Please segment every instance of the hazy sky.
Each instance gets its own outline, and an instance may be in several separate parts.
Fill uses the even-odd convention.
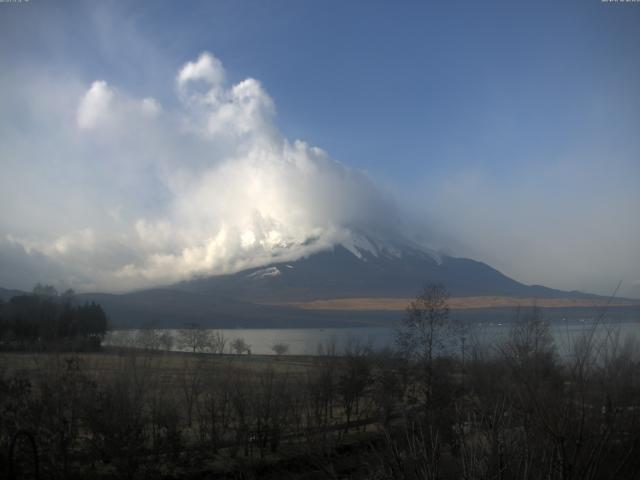
[[[640,3],[603,3],[598,0],[517,2],[191,1],[84,2],[32,0],[20,3],[0,3],[0,286],[27,288],[38,280],[81,289],[121,290],[171,282],[194,275],[231,271],[343,241],[352,227],[401,230],[443,251],[484,261],[522,282],[609,294],[622,279],[622,295],[640,296]]]

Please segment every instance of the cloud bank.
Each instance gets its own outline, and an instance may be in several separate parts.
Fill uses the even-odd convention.
[[[276,260],[292,260],[348,239],[354,229],[392,229],[398,218],[392,201],[365,173],[348,168],[317,147],[284,138],[275,125],[276,105],[258,80],[250,78],[229,85],[222,62],[206,51],[197,58],[184,64],[174,77],[176,105],[167,109],[151,96],[138,98],[99,78],[88,87],[67,79],[37,80],[3,94],[16,96],[29,105],[30,116],[23,129],[5,120],[11,129],[0,152],[16,175],[3,177],[0,200],[5,206],[0,223],[0,263],[14,265],[0,276],[0,284],[24,287],[35,279],[83,290],[121,291],[175,282],[197,276],[232,272]]]

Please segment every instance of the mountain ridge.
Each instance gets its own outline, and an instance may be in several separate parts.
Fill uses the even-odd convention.
[[[356,234],[342,242],[292,261],[279,261],[229,274],[201,277],[169,285],[119,294],[85,293],[77,295],[78,301],[94,301],[101,304],[117,327],[149,326],[172,327],[195,323],[217,328],[242,327],[266,327],[352,326],[374,324],[387,324],[397,318],[402,302],[415,297],[423,286],[430,283],[441,283],[452,296],[452,309],[460,312],[460,299],[468,304],[464,316],[488,316],[490,311],[503,316],[512,311],[515,304],[532,303],[532,299],[547,299],[545,308],[568,315],[572,312],[588,312],[590,301],[594,307],[606,304],[607,297],[573,291],[569,292],[538,285],[526,285],[507,276],[485,263],[470,259],[444,255],[401,238],[383,239]],[[393,308],[384,308],[383,299],[393,299]],[[481,298],[488,301],[485,306],[471,298]],[[360,300],[360,305],[348,305],[352,300]],[[616,306],[635,308],[635,304]]]
[[[527,285],[512,279],[482,262],[464,258],[442,255],[436,260],[432,255],[416,250],[409,250],[395,256],[373,255],[369,252],[360,252],[359,257],[342,244],[302,258],[293,262],[277,262],[231,274],[199,278],[178,283],[174,287],[181,290],[201,293],[214,291],[242,300],[260,303],[276,303],[358,297],[413,297],[426,283],[439,283],[444,285],[452,296],[474,296],[489,295],[493,296],[569,298],[595,298],[599,296],[577,292],[568,292],[537,285]]]

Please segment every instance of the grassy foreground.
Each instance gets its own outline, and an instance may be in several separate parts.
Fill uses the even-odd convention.
[[[215,355],[123,349],[77,354],[33,353],[0,353],[0,473],[8,478],[125,479],[309,479],[342,478],[375,480],[410,479],[506,479],[559,480],[640,478],[640,352],[635,341],[622,339],[612,331],[599,336],[587,333],[572,345],[570,357],[560,361],[547,326],[537,314],[515,323],[508,338],[491,352],[468,345],[462,358],[434,357],[429,349],[416,356],[416,350],[439,342],[437,330],[425,330],[412,350],[376,353],[354,341],[339,355],[328,347],[318,356]]]

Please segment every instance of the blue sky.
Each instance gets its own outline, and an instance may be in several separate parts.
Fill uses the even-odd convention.
[[[553,2],[313,2],[309,1],[203,2],[71,2],[32,0],[18,4],[0,4],[0,85],[5,86],[0,123],[34,134],[57,122],[21,108],[25,96],[38,98],[47,85],[64,85],[64,99],[82,95],[96,80],[103,80],[128,98],[154,97],[166,112],[181,109],[174,79],[180,67],[207,51],[223,62],[229,86],[249,77],[257,79],[276,105],[273,123],[284,139],[300,139],[321,148],[347,167],[367,172],[384,195],[391,195],[414,233],[436,248],[480,259],[525,282],[608,293],[623,279],[623,293],[640,297],[640,232],[638,183],[640,175],[640,4],[611,4],[593,0]],[[51,237],[61,232],[20,225],[6,211],[0,219],[0,234],[23,238]],[[0,161],[23,166],[52,175],[52,165],[16,147]],[[151,204],[164,196],[162,186],[140,187]],[[94,228],[77,219],[70,229]],[[6,193],[3,202],[21,203]],[[55,87],[47,96],[55,104]]]

